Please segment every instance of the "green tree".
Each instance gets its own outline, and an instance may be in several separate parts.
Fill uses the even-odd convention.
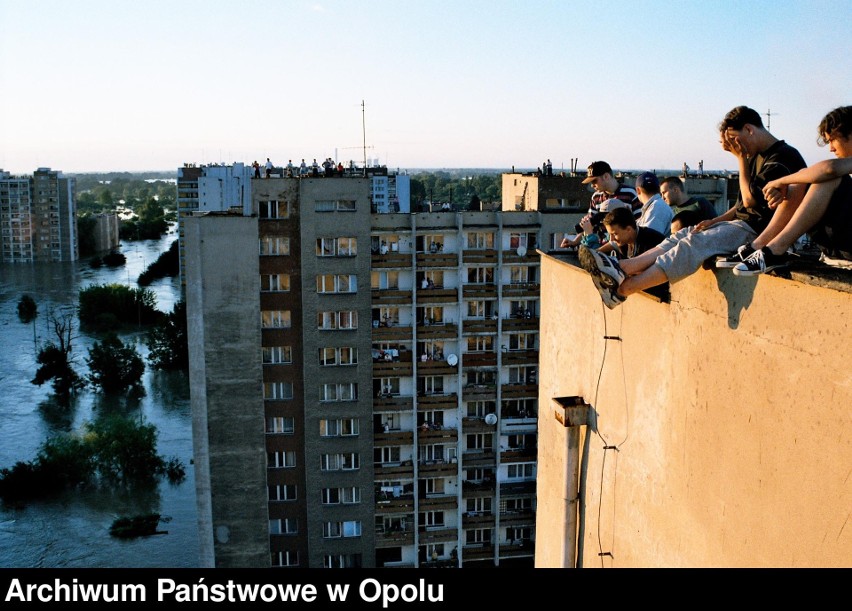
[[[176,303],[171,313],[167,314],[163,320],[150,330],[146,343],[149,349],[148,361],[154,369],[171,370],[188,370],[189,364],[187,330],[186,303],[183,301]]]
[[[120,284],[89,285],[79,291],[79,315],[81,323],[95,327],[106,328],[117,323],[132,324],[152,324],[159,320],[164,314],[156,310],[156,294],[149,289],[135,288]]]
[[[105,393],[116,394],[139,388],[145,367],[144,362],[132,345],[124,344],[118,336],[110,332],[101,342],[96,342],[89,350],[89,356],[85,359],[90,371],[87,379],[92,386],[100,388]]]
[[[99,190],[98,197],[98,201],[102,207],[110,209],[114,207],[113,193],[107,188]]]

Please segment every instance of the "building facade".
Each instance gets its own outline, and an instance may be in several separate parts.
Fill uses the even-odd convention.
[[[49,168],[39,168],[30,176],[13,176],[8,172],[0,171],[0,250],[4,263],[19,263],[73,261],[79,258],[78,236],[77,232],[75,180]]]
[[[252,179],[250,217],[240,210],[186,216],[186,292],[190,325],[191,387],[203,566],[391,567],[532,565],[534,544],[538,381],[539,255],[536,248],[575,223],[577,216],[526,212],[375,214],[371,177],[346,176],[338,178]]]

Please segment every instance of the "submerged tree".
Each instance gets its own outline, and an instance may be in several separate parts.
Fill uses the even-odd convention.
[[[172,370],[188,370],[189,365],[187,331],[186,302],[180,301],[175,304],[172,312],[166,315],[163,320],[150,330],[146,342],[149,349],[148,361],[155,369]]]
[[[37,317],[37,305],[34,299],[29,294],[23,294],[17,305],[17,310],[19,318],[23,323],[28,323]]]
[[[57,339],[56,343],[49,341],[44,344],[37,356],[37,361],[40,365],[31,383],[39,386],[51,380],[54,392],[61,397],[66,397],[79,388],[81,384],[80,376],[75,372],[71,365],[70,354],[72,350],[73,330],[73,318],[71,314],[66,314],[59,316],[50,313],[49,322]]]
[[[110,333],[100,342],[96,342],[89,350],[89,356],[85,359],[91,373],[86,377],[92,385],[99,388],[106,393],[120,393],[139,387],[145,366],[143,361],[132,345],[124,344],[116,334]]]

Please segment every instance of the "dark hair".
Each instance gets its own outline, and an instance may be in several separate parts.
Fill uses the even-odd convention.
[[[635,217],[631,209],[627,207],[621,207],[607,213],[603,219],[603,225],[615,225],[624,228],[637,228]]]
[[[678,222],[684,227],[690,227],[696,224],[702,220],[702,216],[698,211],[692,210],[684,210],[673,216],[671,223]]]
[[[759,113],[753,109],[746,106],[738,106],[727,113],[719,126],[720,131],[730,128],[738,131],[743,129],[746,124],[750,124],[760,128],[764,127]]]
[[[664,184],[669,184],[677,186],[681,191],[685,191],[685,187],[684,183],[680,177],[676,176],[670,176],[665,178],[660,181],[660,187]]]
[[[852,106],[843,106],[835,109],[830,112],[823,118],[818,127],[818,134],[817,142],[819,146],[824,146],[828,143],[828,139],[835,133],[847,139],[852,133]]]

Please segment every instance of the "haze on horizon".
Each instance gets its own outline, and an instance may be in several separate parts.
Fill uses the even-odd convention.
[[[735,169],[735,160],[718,146],[716,126],[728,109],[743,103],[770,115],[771,132],[799,148],[809,164],[832,155],[816,145],[816,125],[827,111],[850,102],[852,62],[846,37],[831,30],[849,21],[849,0],[753,2],[645,1],[564,2],[560,0],[429,2],[304,0],[226,2],[222,0],[130,3],[0,0],[0,60],[5,82],[0,98],[0,168],[24,174],[44,165],[67,173],[170,170],[187,163],[272,161],[278,165],[327,157],[361,162],[365,132],[368,157],[394,168],[532,168],[549,158],[555,170],[568,169],[575,157],[581,169],[596,159],[606,159],[616,168],[696,168],[703,159],[705,171]]]

